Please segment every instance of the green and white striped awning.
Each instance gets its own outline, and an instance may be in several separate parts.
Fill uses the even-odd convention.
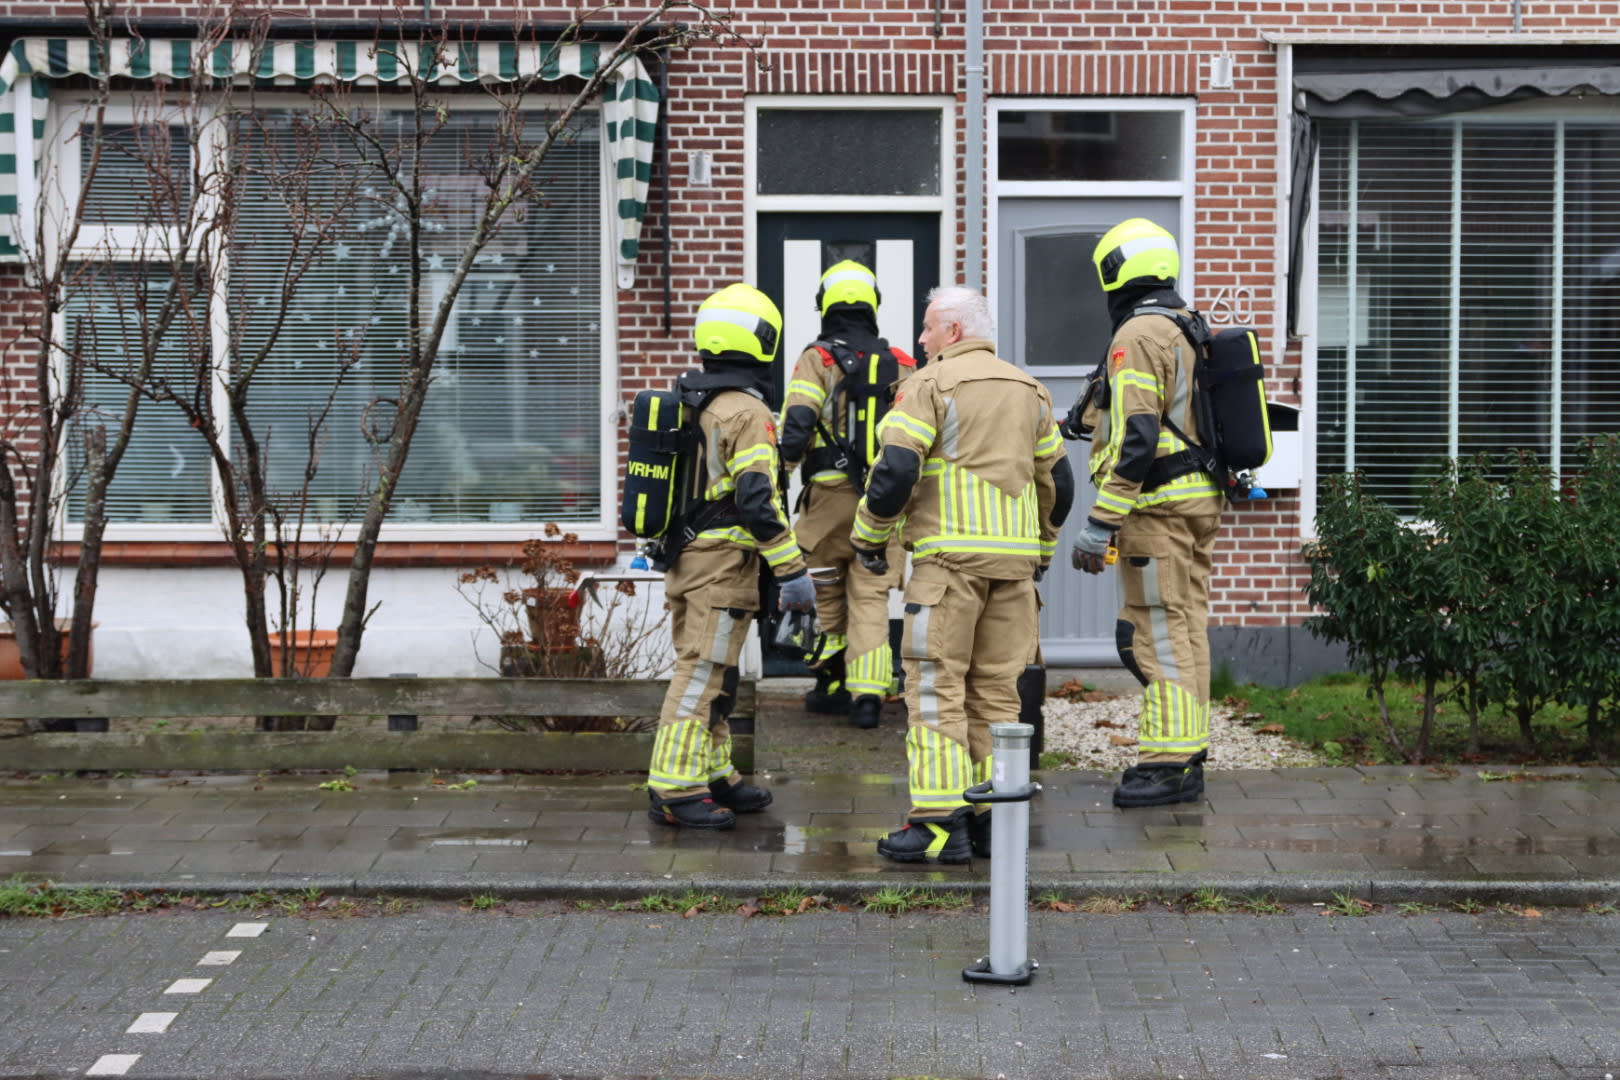
[[[209,43],[186,39],[119,39],[108,43],[109,74],[115,77],[185,79],[198,72],[216,78],[249,77],[277,84],[300,85],[328,80],[373,85],[405,81],[418,70],[437,83],[506,82],[537,75],[546,80],[591,76],[609,59],[610,48],[590,42],[569,43],[477,42],[453,45],[436,65],[432,46],[417,42],[297,41]],[[25,160],[38,163],[44,139],[51,78],[101,74],[101,54],[89,39],[17,39],[0,61],[0,94],[11,92],[13,109],[0,109],[0,258],[20,258],[18,211],[34,214],[38,208],[18,206],[18,155],[17,128],[31,124],[34,142]],[[657,88],[636,56],[627,56],[616,69],[601,100],[616,189],[615,248],[621,288],[631,280],[647,198],[659,103]]]

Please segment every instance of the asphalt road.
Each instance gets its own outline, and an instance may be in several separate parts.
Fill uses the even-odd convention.
[[[811,1080],[1125,1078],[1512,1080],[1611,1077],[1620,1071],[1620,916],[1574,912],[1336,916],[1302,904],[1281,915],[1031,913],[1029,951],[1041,967],[1027,988],[969,986],[959,972],[986,950],[986,913],[884,915],[820,910],[779,918],[517,908],[488,912],[431,903],[401,915],[370,918],[251,917],[217,912],[0,920],[0,1077],[281,1078],[663,1077],[667,1080]]]

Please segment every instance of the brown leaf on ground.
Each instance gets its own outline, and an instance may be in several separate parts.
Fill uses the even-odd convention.
[[[1078,905],[1069,901],[1057,900],[1053,900],[1048,902],[1046,906],[1052,911],[1063,912],[1073,912],[1078,909]]]
[[[1133,737],[1115,734],[1109,736],[1110,745],[1117,746],[1131,746],[1137,744],[1137,740]]]
[[[1256,729],[1257,733],[1280,735],[1285,734],[1285,726],[1279,723],[1272,723],[1260,726]]]
[[[1125,727],[1124,724],[1112,721],[1105,718],[1099,718],[1093,722],[1093,727],[1099,729],[1112,729]]]
[[[1538,909],[1532,908],[1525,908],[1519,913],[1526,918],[1538,918],[1542,917],[1542,913]]]
[[[760,908],[750,901],[739,905],[737,911],[746,919],[751,917],[759,912]]]

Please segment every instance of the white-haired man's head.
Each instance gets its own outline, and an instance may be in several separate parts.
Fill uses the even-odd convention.
[[[926,356],[931,360],[936,359],[943,350],[956,342],[969,339],[993,340],[994,327],[988,302],[978,291],[961,286],[952,285],[934,288],[929,293],[923,328],[918,340]]]

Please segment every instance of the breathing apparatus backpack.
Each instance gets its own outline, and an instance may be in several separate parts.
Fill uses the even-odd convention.
[[[1144,493],[1193,471],[1205,471],[1230,500],[1266,496],[1250,472],[1267,462],[1273,449],[1264,386],[1264,373],[1257,334],[1252,327],[1232,326],[1213,333],[1201,314],[1192,310],[1188,316],[1169,308],[1145,306],[1133,310],[1127,318],[1150,314],[1163,315],[1176,323],[1195,355],[1193,405],[1197,430],[1205,439],[1200,445],[1164,416],[1163,422],[1189,449],[1156,459],[1142,485]],[[1086,389],[1059,428],[1068,439],[1090,439],[1091,428],[1083,419],[1089,408],[1108,409],[1107,356],[1090,375]]]
[[[870,350],[862,350],[841,339],[819,339],[812,344],[827,366],[836,365],[843,374],[829,399],[840,404],[843,421],[840,431],[829,430],[818,414],[816,427],[825,445],[809,449],[800,471],[808,487],[811,476],[832,469],[847,474],[857,493],[864,493],[866,475],[879,453],[878,427],[888,410],[901,367],[914,367],[914,359],[889,345],[886,340],[878,337]]]
[[[628,437],[629,443],[621,504],[621,523],[627,531],[648,541],[643,550],[655,570],[664,571],[674,564],[682,549],[702,531],[735,523],[740,520],[733,496],[704,501],[700,496],[707,486],[703,457],[703,437],[698,422],[703,409],[716,394],[729,389],[751,389],[756,383],[745,373],[692,370],[682,374],[672,390],[640,390],[632,406]]]

